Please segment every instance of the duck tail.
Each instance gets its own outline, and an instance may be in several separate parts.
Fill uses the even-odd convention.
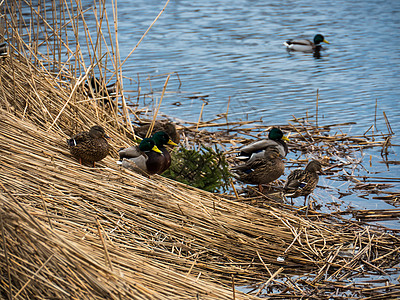
[[[284,46],[288,47],[292,44],[291,40],[288,40],[284,42],[283,45],[286,45]]]

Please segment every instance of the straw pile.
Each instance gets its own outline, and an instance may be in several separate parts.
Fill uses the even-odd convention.
[[[259,284],[254,294],[260,294],[262,289],[267,289],[271,297],[283,299],[295,298],[326,299],[335,291],[342,290],[374,296],[390,293],[398,296],[398,285],[379,288],[362,287],[346,284],[351,276],[363,274],[386,274],[400,256],[399,235],[332,216],[316,215],[311,219],[304,218],[289,207],[264,206],[255,207],[231,196],[212,194],[174,182],[158,175],[148,178],[117,166],[115,149],[131,144],[132,127],[126,114],[101,106],[81,90],[86,77],[73,76],[62,68],[57,73],[48,71],[42,63],[33,62],[14,51],[0,60],[0,221],[0,298],[45,299],[255,299],[256,297],[235,291],[235,287],[255,282]],[[80,165],[69,154],[65,138],[83,129],[87,130],[93,124],[100,124],[113,139],[111,143],[114,151],[94,168]]]

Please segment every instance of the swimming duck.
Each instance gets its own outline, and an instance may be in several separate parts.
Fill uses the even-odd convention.
[[[319,52],[322,48],[323,47],[319,44],[323,42],[329,44],[329,42],[325,39],[323,35],[317,33],[314,37],[313,42],[307,39],[291,39],[285,42],[284,43],[284,44],[287,48],[287,50],[292,51],[298,51],[310,53],[315,52]]]
[[[121,160],[123,167],[137,171],[143,171],[148,174],[155,174],[160,172],[164,165],[164,157],[162,153],[155,144],[154,140],[150,138],[144,138],[138,146],[133,146],[123,149],[118,152]]]
[[[304,196],[304,204],[305,206],[308,195],[312,193],[317,185],[319,178],[318,173],[322,173],[322,166],[320,162],[316,160],[311,160],[306,166],[304,170],[300,169],[293,170],[287,178],[284,188],[286,195],[292,198],[292,203],[293,205],[293,199],[300,196]]]
[[[253,184],[257,184],[260,191],[262,192],[262,184],[266,184],[271,182],[277,179],[284,174],[284,165],[281,154],[277,147],[273,146],[267,146],[263,151],[263,158],[258,157],[257,159],[252,158],[243,164],[235,167],[232,170],[234,174],[233,175],[239,180],[245,183]]]
[[[240,160],[249,162],[255,160],[264,158],[264,152],[266,148],[272,146],[278,149],[279,152],[282,157],[286,156],[288,152],[288,147],[285,141],[290,141],[287,137],[283,135],[283,132],[279,128],[274,127],[270,131],[268,135],[268,139],[264,139],[259,141],[254,142],[241,148],[241,152],[238,154],[237,158]]]
[[[109,138],[105,133],[104,129],[100,125],[96,125],[91,127],[89,131],[81,132],[68,139],[67,140],[72,156],[78,159],[80,163],[85,162],[92,163],[94,168],[96,161],[100,161],[108,155],[110,146],[105,138]]]
[[[163,153],[164,158],[164,162],[163,166],[158,174],[162,173],[170,167],[171,163],[171,156],[168,150],[164,145],[168,144],[169,145],[176,146],[177,144],[171,140],[171,139],[167,133],[163,131],[157,131],[152,137],[153,140],[158,149]]]

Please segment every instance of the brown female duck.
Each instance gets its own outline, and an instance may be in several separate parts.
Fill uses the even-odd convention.
[[[110,146],[105,138],[109,138],[105,133],[104,129],[100,125],[96,125],[91,127],[89,131],[80,132],[67,140],[72,156],[79,160],[80,164],[85,163],[92,163],[94,168],[95,162],[100,161],[108,155]]]
[[[280,154],[279,149],[274,146],[267,146],[263,151],[263,157],[257,157],[257,159],[252,159],[243,164],[233,168],[234,176],[239,180],[245,183],[253,184],[257,184],[261,192],[262,190],[262,184],[267,184],[277,179],[284,174],[284,164],[281,158]]]
[[[321,163],[317,160],[311,160],[307,165],[304,170],[300,169],[293,170],[287,178],[284,188],[286,195],[292,198],[292,203],[293,205],[293,199],[300,196],[304,196],[304,204],[305,206],[308,195],[312,193],[317,185],[319,178],[318,173],[322,172],[322,167]]]

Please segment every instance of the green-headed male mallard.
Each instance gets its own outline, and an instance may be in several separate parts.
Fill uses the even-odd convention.
[[[164,161],[163,166],[158,174],[161,174],[170,167],[171,163],[171,156],[168,150],[164,145],[169,145],[176,146],[177,144],[171,140],[171,139],[167,133],[163,131],[157,131],[152,137],[153,140],[158,148],[162,152],[164,157]]]
[[[237,157],[239,160],[246,161],[251,161],[264,158],[264,150],[271,146],[277,148],[281,156],[284,157],[288,154],[288,147],[285,141],[290,141],[287,137],[283,135],[283,132],[278,128],[275,127],[270,130],[268,135],[268,139],[264,139],[259,141],[254,142],[241,148],[239,153]]]
[[[312,193],[317,185],[319,178],[318,173],[322,172],[322,166],[320,162],[316,160],[311,160],[306,166],[304,170],[300,169],[293,170],[287,178],[284,188],[286,195],[292,198],[295,198],[300,196],[304,196],[304,204],[305,206],[308,195]]]
[[[279,150],[274,146],[269,146],[264,149],[262,158],[253,159],[249,160],[243,164],[235,167],[232,170],[236,178],[241,181],[245,183],[253,184],[257,184],[261,192],[262,190],[262,184],[266,184],[271,182],[277,179],[284,174],[284,164],[281,158]]]
[[[100,125],[95,125],[87,132],[81,132],[75,135],[67,140],[72,156],[78,159],[80,163],[84,162],[91,163],[95,166],[95,162],[100,161],[108,155],[110,146],[105,138],[109,138],[105,133],[104,129]]]
[[[285,42],[284,43],[284,44],[290,52],[291,51],[298,51],[310,53],[315,52],[319,52],[323,46],[319,45],[323,42],[329,44],[329,42],[325,39],[323,35],[317,33],[314,37],[313,42],[307,39],[291,39]]]
[[[162,153],[155,144],[154,140],[150,138],[144,138],[138,146],[133,146],[120,150],[119,153],[120,158],[123,167],[137,171],[143,171],[148,174],[155,174],[160,172],[164,165],[164,157]]]

